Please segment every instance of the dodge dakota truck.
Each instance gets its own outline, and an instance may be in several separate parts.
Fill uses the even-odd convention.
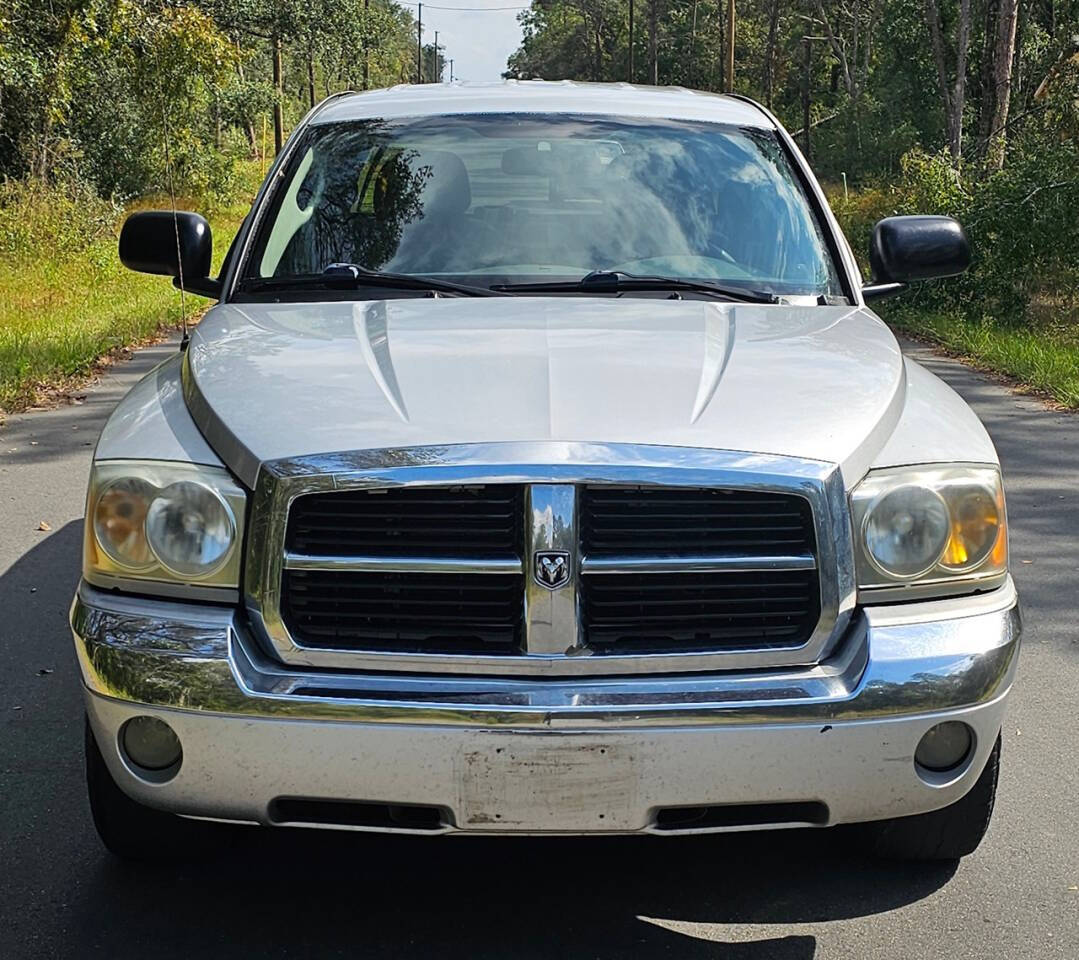
[[[411,86],[328,98],[299,123],[270,170],[216,277],[209,224],[194,212],[136,212],[120,234],[121,260],[216,301],[180,348],[121,400],[95,447],[86,508],[83,572],[70,617],[85,691],[87,784],[94,820],[106,848],[124,858],[188,856],[236,824],[446,835],[684,834],[836,825],[874,855],[947,860],[973,852],[991,821],[1003,718],[1021,634],[998,455],[978,418],[952,390],[908,357],[868,304],[918,281],[963,273],[971,255],[962,227],[949,217],[890,217],[874,228],[866,280],[798,146],[770,113],[749,100],[675,89],[537,82]]]

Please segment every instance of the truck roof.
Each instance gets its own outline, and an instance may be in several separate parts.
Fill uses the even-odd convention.
[[[707,121],[773,130],[774,125],[766,113],[753,104],[738,98],[679,87],[658,87],[621,83],[584,83],[572,81],[504,80],[489,82],[467,82],[399,85],[363,93],[348,93],[333,98],[322,107],[312,119],[312,123],[319,124],[376,117],[385,118],[483,113],[561,113]]]

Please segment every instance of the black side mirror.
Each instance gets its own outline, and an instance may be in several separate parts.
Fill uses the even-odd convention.
[[[124,265],[135,271],[174,277],[174,285],[179,285],[182,264],[182,277],[185,289],[211,297],[220,297],[221,282],[210,278],[212,251],[212,236],[209,224],[202,216],[189,212],[145,211],[132,214],[124,221],[119,240],[119,256]]]
[[[901,292],[908,282],[961,275],[969,266],[971,257],[969,242],[959,223],[948,216],[897,216],[883,219],[876,224],[870,244],[870,260],[873,282],[862,289],[865,299],[879,298]]]

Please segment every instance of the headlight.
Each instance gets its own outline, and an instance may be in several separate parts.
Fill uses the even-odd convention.
[[[238,588],[245,494],[224,469],[181,463],[146,461],[103,461],[94,464],[88,498],[84,572],[87,581],[108,586],[116,585],[117,578]]]
[[[923,592],[953,593],[978,587],[973,581],[1001,577],[1007,570],[1007,532],[1003,490],[999,470],[992,467],[952,466],[893,469],[871,472],[852,493],[852,513],[856,531],[858,580],[859,589],[900,588],[910,585],[926,585]],[[941,588],[934,592],[932,583]]]

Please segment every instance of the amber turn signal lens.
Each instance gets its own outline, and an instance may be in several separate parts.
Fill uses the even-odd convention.
[[[152,485],[141,479],[132,477],[118,480],[108,485],[99,497],[94,507],[94,532],[98,545],[113,562],[125,568],[137,570],[154,564],[155,560],[145,537],[145,521],[148,508],[156,492]]]
[[[1001,537],[1001,513],[993,491],[977,485],[947,488],[944,492],[951,516],[951,529],[948,543],[940,564],[947,569],[961,571],[975,568],[981,565],[994,549]]]

